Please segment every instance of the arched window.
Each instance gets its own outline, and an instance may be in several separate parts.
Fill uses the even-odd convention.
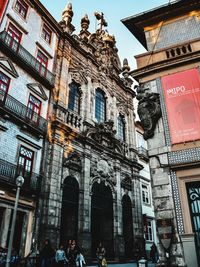
[[[117,133],[118,137],[121,141],[125,141],[125,120],[123,115],[119,114],[118,118],[118,122]]]
[[[80,87],[77,83],[73,82],[69,85],[70,90],[69,91],[68,110],[69,109],[78,113],[79,115],[80,111],[80,95],[81,95],[80,91]]]
[[[99,89],[96,90],[95,101],[95,118],[96,118],[98,122],[104,122],[106,118],[106,101],[105,96],[103,91]]]

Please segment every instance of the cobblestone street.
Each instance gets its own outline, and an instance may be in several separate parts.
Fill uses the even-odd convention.
[[[137,263],[136,262],[132,262],[130,263],[122,263],[118,264],[112,263],[108,263],[108,265],[106,266],[111,267],[137,267]],[[155,267],[155,264],[150,261],[148,261],[148,265],[146,266],[151,267]],[[97,267],[97,265],[91,265],[93,266],[89,266],[92,267]]]

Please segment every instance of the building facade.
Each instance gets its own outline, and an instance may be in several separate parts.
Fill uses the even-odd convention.
[[[143,135],[143,129],[140,122],[136,120],[135,124],[136,134],[136,142],[138,162],[143,166],[143,169],[139,172],[141,196],[142,206],[143,223],[144,229],[145,248],[146,256],[149,260],[150,258],[150,253],[153,243],[157,244],[156,224],[155,219],[154,205],[153,200],[152,193],[151,180],[151,176],[149,162],[147,142],[144,138]]]
[[[163,266],[167,260],[173,266],[200,266],[200,194],[200,171],[199,167],[200,157],[200,126],[199,122],[200,100],[200,78],[199,74],[200,58],[200,1],[196,0],[186,1],[182,0],[171,3],[123,20],[123,22],[148,52],[135,57],[137,62],[137,69],[130,73],[139,83],[137,90],[137,98],[139,102],[138,111],[144,130],[144,135],[148,143],[153,190],[153,195],[155,206],[159,244],[160,259],[158,266]]]
[[[15,178],[20,175],[24,177],[24,183],[21,189],[14,236],[13,247],[21,256],[26,256],[29,252],[36,238],[37,223],[36,219],[39,193],[44,173],[44,145],[47,132],[48,118],[48,104],[51,92],[55,82],[54,69],[54,58],[59,32],[59,26],[43,6],[38,1],[14,0],[8,1],[1,1],[0,14],[0,191],[0,246],[4,248],[8,246],[13,211],[16,191]]]
[[[136,148],[133,99],[135,94],[131,88],[132,80],[127,74],[130,68],[126,59],[122,67],[118,56],[114,37],[105,32],[106,22],[102,13],[94,13],[100,25],[96,32],[90,34],[89,29],[90,22],[86,14],[81,21],[81,30],[79,34],[73,34],[74,28],[72,24],[73,11],[70,4],[65,7],[60,25],[63,29],[63,33],[58,45],[57,58],[56,81],[52,96],[50,109],[51,119],[49,126],[49,146],[46,152],[46,175],[43,185],[43,205],[41,209],[41,219],[40,238],[49,237],[57,246],[61,241],[65,246],[69,240],[75,239],[88,259],[96,258],[96,249],[100,241],[104,243],[107,253],[107,259],[129,259],[137,256],[138,251],[142,252],[144,243],[143,236],[143,224],[139,172],[143,168],[136,158]]]

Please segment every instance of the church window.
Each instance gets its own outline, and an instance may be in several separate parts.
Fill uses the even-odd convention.
[[[118,122],[117,133],[118,137],[121,141],[125,141],[125,120],[123,115],[119,114],[118,118]]]
[[[80,114],[80,95],[81,97],[80,91],[80,87],[77,83],[73,82],[69,85],[70,90],[69,88],[69,92],[68,109],[69,109],[76,112],[76,113]]]
[[[96,90],[95,101],[95,118],[96,118],[98,122],[104,122],[106,118],[106,101],[105,96],[103,91],[99,89]]]

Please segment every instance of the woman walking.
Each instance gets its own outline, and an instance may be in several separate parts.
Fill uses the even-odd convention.
[[[64,249],[63,245],[62,244],[58,247],[60,248],[56,251],[55,258],[55,259],[57,266],[58,267],[64,267],[66,265],[67,261],[66,255]]]

